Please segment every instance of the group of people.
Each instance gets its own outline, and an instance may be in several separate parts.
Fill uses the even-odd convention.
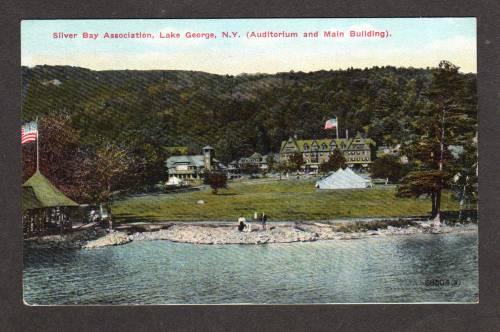
[[[245,228],[247,232],[251,232],[252,230],[252,223],[246,219],[242,214],[238,219],[238,230],[241,232],[245,230]],[[256,212],[254,212],[253,221],[254,223],[260,222],[262,227],[262,230],[265,230],[268,217],[267,216],[264,212],[260,215]]]

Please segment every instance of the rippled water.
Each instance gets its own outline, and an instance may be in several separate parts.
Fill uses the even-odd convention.
[[[261,245],[198,245],[174,243],[167,241],[137,241],[125,245],[94,250],[24,249],[24,298],[28,304],[157,304],[180,303],[352,303],[375,302],[476,302],[478,297],[477,232],[458,234],[376,237],[357,240]]]

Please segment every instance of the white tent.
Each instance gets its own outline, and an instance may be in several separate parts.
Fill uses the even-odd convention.
[[[321,189],[349,189],[366,188],[371,185],[371,181],[362,177],[358,175],[348,168],[344,170],[340,168],[340,169],[326,177],[316,182],[316,188]]]
[[[180,185],[182,181],[178,178],[174,176],[171,177],[170,176],[166,184],[167,185],[176,186]]]

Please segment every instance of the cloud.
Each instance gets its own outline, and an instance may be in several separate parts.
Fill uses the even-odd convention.
[[[431,42],[429,48],[432,50],[447,50],[451,52],[455,52],[457,51],[464,50],[475,51],[476,47],[476,38],[469,38],[462,36],[456,36],[446,39],[441,39],[435,40]]]
[[[436,40],[432,42],[424,49],[429,57],[441,57],[441,60],[448,60],[457,65],[460,66],[463,72],[477,72],[477,55],[476,38],[469,38],[461,36],[457,36],[445,39]]]

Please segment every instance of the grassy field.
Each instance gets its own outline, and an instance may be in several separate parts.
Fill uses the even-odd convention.
[[[388,217],[426,215],[430,212],[431,206],[430,199],[417,199],[395,198],[395,187],[380,187],[364,189],[342,190],[315,190],[313,180],[285,180],[263,183],[229,183],[229,190],[221,190],[218,195],[213,195],[210,189],[200,191],[172,194],[162,194],[128,198],[114,203],[113,208],[113,214],[118,220],[187,221],[235,221],[241,214],[250,219],[254,211],[265,212],[271,221],[325,220],[338,218],[361,217]],[[442,210],[458,210],[458,203],[451,197],[450,193],[444,193]],[[195,204],[199,200],[206,201],[203,205]]]

